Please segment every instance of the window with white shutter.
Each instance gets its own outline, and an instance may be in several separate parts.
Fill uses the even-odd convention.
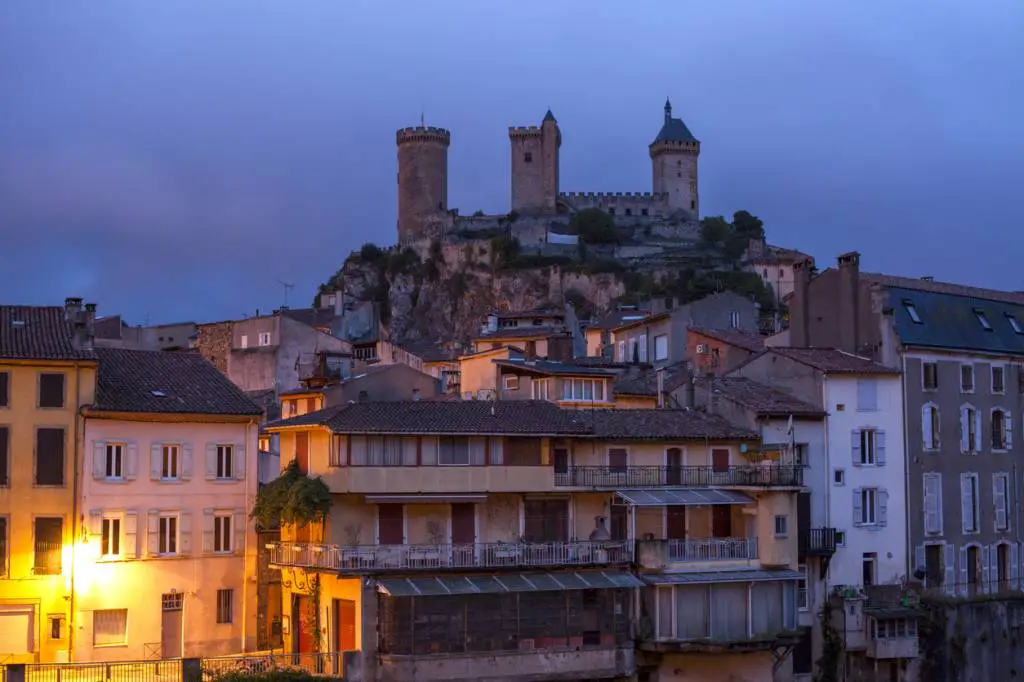
[[[1008,449],[1008,436],[1007,423],[1009,416],[1007,412],[1000,408],[994,408],[991,412],[991,450],[1004,451]]]
[[[924,526],[926,534],[942,535],[942,530],[941,473],[923,473],[924,501]]]
[[[960,420],[961,452],[967,454],[975,454],[981,451],[981,425],[980,412],[970,404],[961,405],[960,412]]]
[[[961,490],[962,524],[962,531],[965,533],[976,533],[979,529],[978,518],[979,514],[978,493],[978,475],[975,473],[963,473],[960,478]]]
[[[926,403],[922,408],[922,438],[924,450],[931,451],[936,451],[940,449],[940,443],[939,439],[940,431],[939,408],[933,403]]]
[[[995,515],[995,531],[1005,531],[1009,530],[1008,500],[1009,486],[1009,477],[1007,473],[997,473],[993,475],[993,499]]]
[[[956,554],[954,546],[948,542],[944,548],[944,560],[943,564],[944,572],[944,585],[947,595],[952,596],[955,594],[956,578]]]

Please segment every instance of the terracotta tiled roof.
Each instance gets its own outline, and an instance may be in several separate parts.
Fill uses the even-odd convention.
[[[613,409],[609,410],[579,411],[583,418],[592,428],[592,435],[596,438],[615,440],[715,440],[758,439],[757,433],[735,426],[722,417],[695,410],[637,409]]]
[[[897,369],[884,366],[869,359],[836,349],[823,348],[773,347],[762,352],[765,353],[775,353],[806,365],[823,372],[833,374],[889,374],[896,375],[900,373]]]
[[[586,435],[589,431],[588,426],[583,422],[580,411],[564,410],[547,401],[401,401],[357,403],[332,407],[297,417],[268,424],[268,428],[316,425],[323,425],[338,433],[475,434],[542,435]]]
[[[650,315],[650,311],[645,309],[628,308],[630,309],[619,309],[611,311],[599,317],[592,323],[587,325],[587,329],[609,330],[615,328],[632,321],[638,320]]]
[[[621,373],[612,386],[615,395],[630,396],[657,396],[657,369],[648,368],[638,373]],[[689,375],[689,369],[686,362],[664,367],[663,387],[666,393],[670,393],[683,384]]]
[[[565,310],[550,308],[541,308],[539,309],[531,309],[519,311],[507,311],[501,310],[490,313],[500,319],[515,319],[529,317],[565,317]]]
[[[11,359],[54,360],[94,360],[96,356],[94,351],[76,347],[73,341],[73,329],[71,323],[67,321],[65,308],[56,306],[32,306],[0,305],[0,358]]]
[[[795,397],[781,390],[744,377],[722,377],[708,383],[713,391],[754,412],[761,415],[825,416],[825,412],[816,406]]]
[[[707,337],[753,352],[758,352],[764,349],[764,336],[753,332],[749,332],[736,329],[712,329],[697,327],[689,327],[689,330]]]
[[[499,329],[495,331],[476,335],[476,339],[481,340],[522,339],[545,338],[567,335],[568,333],[560,329],[549,327],[543,327],[535,328],[529,327],[527,328],[513,328]]]
[[[197,354],[100,348],[95,351],[100,360],[97,382],[96,401],[92,409],[102,411],[186,414],[219,415],[262,415],[263,409],[216,369],[209,361]]]

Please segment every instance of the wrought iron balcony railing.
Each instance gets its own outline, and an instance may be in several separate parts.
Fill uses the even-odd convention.
[[[832,556],[836,550],[836,528],[821,527],[823,528],[811,528],[800,531],[799,538],[799,553],[804,556]]]
[[[652,569],[663,569],[673,563],[691,563],[729,561],[749,561],[758,559],[758,545],[757,538],[701,538],[697,539],[654,539],[637,541],[637,563],[641,568]]]
[[[695,487],[731,486],[781,487],[798,487],[803,485],[803,467],[799,465],[736,465],[725,467],[717,467],[709,465],[685,466],[669,466],[643,465],[619,467],[609,466],[582,465],[568,467],[555,473],[555,485],[561,487],[618,488],[637,488],[679,486]]]
[[[495,543],[416,545],[374,545],[352,546],[282,542],[268,544],[271,565],[367,573],[386,571],[503,568],[524,568],[613,565],[627,565],[633,561],[633,541],[602,541],[527,543]]]

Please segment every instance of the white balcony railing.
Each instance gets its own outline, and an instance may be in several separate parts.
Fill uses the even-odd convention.
[[[490,568],[525,568],[612,565],[627,565],[633,560],[633,541],[578,542],[445,544],[439,545],[381,545],[347,546],[284,542],[268,544],[271,565],[358,572]]]
[[[751,538],[718,538],[696,539],[676,539],[668,540],[668,552],[669,560],[675,562],[724,561],[758,559],[758,547],[757,538]]]

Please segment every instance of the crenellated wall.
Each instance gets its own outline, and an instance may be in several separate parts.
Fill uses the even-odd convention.
[[[617,216],[634,216],[667,217],[675,210],[669,205],[668,195],[663,193],[641,192],[569,192],[559,194],[559,201],[576,211],[593,208],[612,213]]]

